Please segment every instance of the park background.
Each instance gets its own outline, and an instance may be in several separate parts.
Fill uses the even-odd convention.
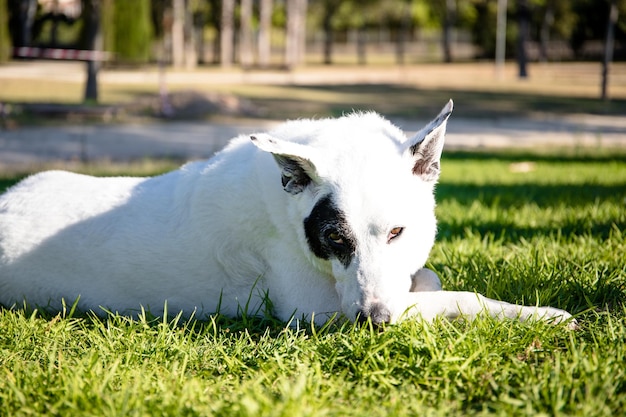
[[[408,131],[416,130],[450,98],[455,100],[455,114],[451,124],[449,146],[528,145],[543,144],[609,146],[623,144],[626,107],[625,1],[593,0],[464,0],[316,1],[86,0],[0,0],[0,123],[7,128],[2,138],[5,149],[26,148],[26,155],[4,152],[4,162],[21,163],[49,158],[124,158],[138,158],[143,148],[146,156],[207,157],[233,135],[270,127],[273,122],[289,118],[335,116],[354,110],[377,110]],[[199,137],[191,150],[179,141],[182,136],[193,136],[201,127],[169,123],[171,145],[157,152],[155,147],[137,145],[162,129],[146,122],[169,122],[210,122],[205,153]],[[116,152],[101,153],[96,149],[106,135],[144,138],[123,144]],[[143,123],[144,135],[128,130],[129,124]],[[48,123],[47,129],[27,129]]]

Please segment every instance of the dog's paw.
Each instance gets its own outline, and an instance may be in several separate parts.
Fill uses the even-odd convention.
[[[564,323],[566,328],[569,330],[579,330],[579,325],[577,321],[571,314],[564,310],[559,309],[550,307],[543,307],[538,309],[538,317],[549,322],[553,324],[560,324]]]
[[[438,291],[442,290],[442,285],[440,280],[436,273],[431,270],[427,268],[421,268],[411,276],[412,282],[409,292],[434,291]]]

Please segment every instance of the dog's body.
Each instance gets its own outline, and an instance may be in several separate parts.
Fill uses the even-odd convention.
[[[158,315],[167,303],[169,312],[203,315],[217,311],[234,317],[245,308],[256,313],[267,295],[278,318],[285,320],[303,317],[322,323],[337,312],[353,319],[370,317],[375,323],[396,321],[399,317],[420,314],[427,319],[440,315],[454,317],[460,314],[474,315],[484,310],[495,316],[526,318],[535,315],[560,321],[571,316],[558,309],[523,307],[486,299],[473,293],[444,292],[436,275],[423,267],[436,235],[433,188],[437,180],[446,122],[452,108],[451,102],[440,115],[414,137],[407,139],[400,130],[373,113],[349,115],[338,119],[292,121],[267,134],[236,138],[227,148],[208,161],[190,163],[173,172],[153,178],[98,178],[55,171],[29,177],[0,197],[0,303],[10,307],[27,301],[30,305],[59,309],[62,299],[71,302],[79,297],[79,309],[101,311],[101,307],[131,314],[143,307]]]

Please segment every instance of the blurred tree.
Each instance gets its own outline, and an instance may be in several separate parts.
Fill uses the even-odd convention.
[[[96,51],[100,49],[101,38],[99,38],[100,30],[100,20],[101,0],[82,0],[82,12],[81,17],[83,22],[78,42],[79,49]],[[85,88],[84,101],[96,103],[98,99],[98,89],[97,74],[99,67],[99,61],[92,59],[86,62],[87,76]]]
[[[155,38],[162,38],[167,30],[166,23],[170,23],[163,20],[168,13],[171,13],[172,4],[172,0],[151,0],[151,17],[153,29],[153,34]]]
[[[367,34],[367,30],[368,24],[367,20],[363,19],[359,23],[355,28],[357,52],[357,61],[359,65],[367,65],[367,54],[366,49],[368,37]]]
[[[37,9],[37,0],[8,0],[9,14],[9,29],[11,34],[13,45],[17,47],[26,46],[31,46],[32,42],[33,27]]]
[[[550,42],[553,37],[563,40],[570,39],[575,28],[577,20],[577,17],[572,8],[576,0],[573,2],[569,0],[531,0],[532,25],[531,34],[534,34],[534,38],[538,40],[539,44],[539,59],[544,62],[550,60]]]
[[[101,30],[102,50],[110,52],[115,51],[115,12],[114,12],[116,0],[101,0],[100,17]]]
[[[360,65],[365,65],[367,62],[367,52],[366,48],[367,42],[367,29],[379,25],[383,14],[381,7],[388,7],[390,3],[394,3],[398,0],[391,0],[388,2],[382,2],[378,0],[347,0],[341,2],[336,12],[335,23],[334,25],[336,30],[343,30],[352,33],[352,38],[356,45],[357,60]]]
[[[607,24],[605,46],[605,50],[602,62],[601,85],[601,99],[606,100],[608,99],[608,80],[609,66],[613,58],[614,38],[615,28],[618,18],[618,9],[617,0],[610,0]]]
[[[7,0],[0,0],[0,63],[7,61],[11,57],[12,53],[12,44],[9,32],[9,18],[8,14],[9,10],[8,7]]]
[[[507,14],[507,10],[508,0],[497,0],[496,32],[495,59],[495,74],[497,79],[502,79],[504,74],[504,70],[506,47]]]
[[[289,69],[299,65],[304,61],[306,41],[306,27],[307,5],[307,0],[286,0],[287,10],[286,35],[285,46],[285,64]]]
[[[575,58],[589,58],[588,54],[590,50],[598,56],[597,48],[586,48],[590,41],[597,42],[603,39],[606,33],[606,19],[608,8],[608,0],[517,0],[508,2],[508,20],[517,19],[519,24],[519,6],[520,2],[527,11],[529,32],[527,39],[539,42],[539,60],[550,60],[550,44],[553,39],[563,40],[571,45]],[[479,48],[481,57],[493,57],[495,50],[496,2],[492,0],[467,0],[458,2],[457,19],[458,26],[470,30],[474,44]],[[515,45],[520,25],[507,25],[506,51],[516,51]],[[626,18],[617,22],[615,28],[615,39],[621,41],[626,40]],[[626,0],[616,0],[619,13],[626,13]]]
[[[451,48],[452,36],[452,30],[454,25],[456,10],[456,0],[445,0],[445,10],[443,22],[442,42],[444,61],[448,63],[452,62],[452,52]]]
[[[543,63],[548,61],[548,45],[550,37],[550,32],[555,20],[554,17],[554,7],[555,1],[549,0],[545,0],[543,6],[539,36],[539,45],[540,59]]]
[[[129,64],[138,64],[147,63],[150,59],[150,54],[152,37],[151,8],[151,4],[150,0],[116,0],[113,13],[114,51],[118,62]]]
[[[457,9],[464,4],[472,4],[461,0],[457,6],[457,0],[429,0],[428,5],[430,10],[424,11],[421,24],[428,26],[435,26],[441,29],[441,43],[444,62],[452,62],[453,58],[452,53],[452,38],[453,30],[456,25],[457,17]]]
[[[220,62],[222,67],[229,67],[232,65],[234,56],[234,20],[235,0],[223,0],[221,6],[220,38]]]
[[[254,61],[253,42],[253,0],[240,0],[239,50],[239,58],[241,66],[245,68],[252,66]]]
[[[270,65],[271,55],[271,36],[272,20],[273,0],[260,0],[259,13],[258,53],[259,66],[266,67]]]
[[[184,66],[185,60],[185,41],[184,37],[185,15],[185,0],[172,0],[172,17],[171,36],[172,58],[173,66],[179,68]]]
[[[196,67],[198,63],[197,37],[197,32],[196,28],[197,24],[203,24],[202,20],[196,19],[194,16],[197,5],[197,1],[187,0],[185,4],[184,17],[184,50],[185,64],[186,68],[191,69]]]
[[[468,29],[472,36],[472,40],[475,46],[479,48],[478,57],[485,58],[492,58],[495,56],[496,42],[497,1],[485,0],[470,0],[463,9],[461,6],[462,2],[459,3],[459,9],[457,12],[457,21],[459,26]],[[514,29],[513,25],[507,25],[505,50],[512,50]],[[511,9],[513,1],[508,2],[507,21],[512,16]]]
[[[528,78],[527,62],[528,60],[527,53],[527,45],[529,41],[530,33],[530,16],[531,18],[530,8],[528,0],[517,0],[517,17],[518,23],[517,46],[517,50],[518,74],[519,78]]]
[[[310,16],[312,23],[322,28],[324,47],[324,63],[332,63],[333,44],[337,33],[347,33],[348,41],[356,45],[357,59],[360,64],[365,64],[367,60],[367,47],[369,34],[377,32],[395,42],[396,50],[396,60],[399,64],[405,61],[406,43],[412,39],[416,28],[440,28],[442,24],[443,14],[439,15],[437,9],[440,5],[441,0],[346,0],[342,1],[324,0],[316,0],[311,2],[311,12]]]
[[[411,11],[412,0],[403,0],[397,4],[394,11],[398,13],[397,22],[392,25],[396,27],[396,62],[402,66],[405,62],[406,43],[410,41],[411,33],[411,29],[413,26]]]
[[[321,24],[324,36],[323,60],[326,65],[332,64],[332,54],[334,39],[334,35],[333,20],[337,11],[339,8],[339,2],[335,0],[323,0],[319,2],[323,8],[322,19]]]
[[[75,28],[71,28],[76,21],[76,17],[66,15],[61,5],[57,2],[44,13],[37,13],[31,29],[31,45],[46,48],[76,48],[77,38],[81,35],[76,33]]]
[[[222,0],[202,0],[200,11],[203,15],[203,20],[214,32],[212,48],[212,62],[215,64],[219,63],[220,58],[221,38],[221,10]]]
[[[572,9],[576,16],[576,24],[573,30],[570,42],[576,57],[580,59],[589,58],[588,52],[585,48],[587,41],[605,39],[607,28],[607,17],[609,14],[609,2],[605,0],[577,0],[573,2]],[[614,27],[614,34],[615,40],[622,41],[626,41],[626,19],[622,19],[617,21]],[[616,2],[617,14],[623,16],[626,12],[626,0],[618,0]]]

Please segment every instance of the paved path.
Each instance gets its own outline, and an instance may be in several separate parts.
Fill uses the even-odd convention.
[[[267,130],[279,122],[261,120],[246,123],[230,124],[199,122],[181,122],[115,125],[110,124],[48,127],[25,127],[12,130],[0,130],[0,167],[17,167],[46,162],[74,160],[107,160],[122,161],[148,157],[175,157],[185,159],[206,158],[224,146],[229,139],[241,134],[247,134]],[[514,119],[478,120],[450,119],[446,144],[449,149],[515,147],[578,146],[626,147],[626,118],[591,116],[586,115],[546,120]],[[393,120],[410,134],[424,125],[425,120]]]
[[[208,157],[223,147],[229,139],[241,134],[263,130],[271,124],[267,122],[260,123],[266,127],[260,129],[251,125],[230,125],[187,122],[189,123],[165,123],[110,125],[94,125],[47,127],[30,127],[9,131],[0,131],[0,167],[25,165],[64,160],[107,160],[122,161],[150,157],[174,157],[184,159],[191,159]]]

